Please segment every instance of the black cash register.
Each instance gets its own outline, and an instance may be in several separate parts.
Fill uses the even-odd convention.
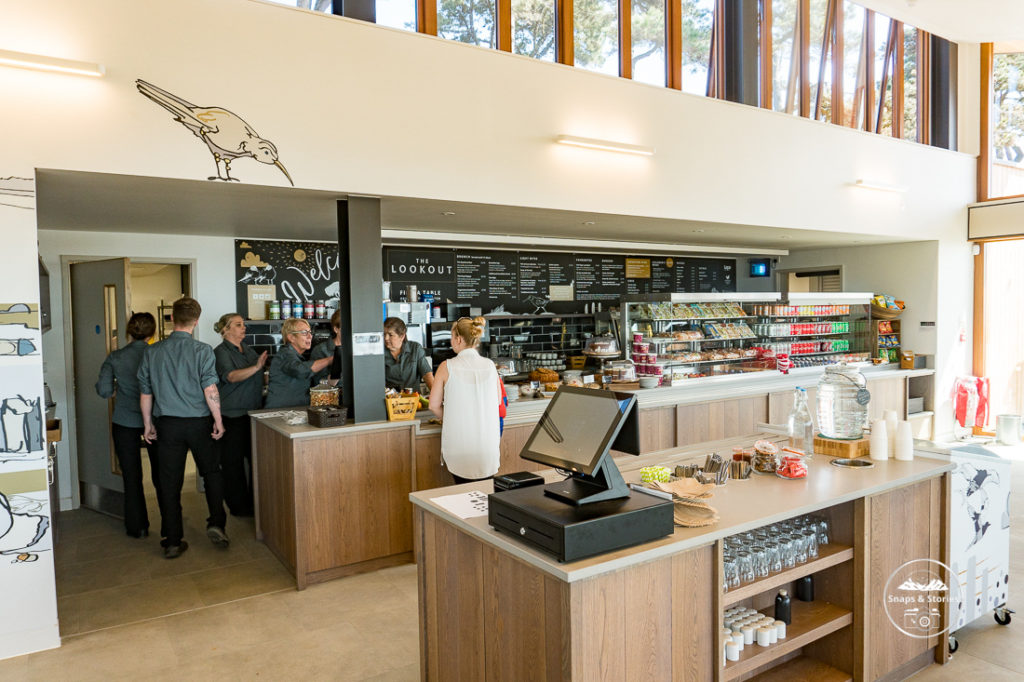
[[[611,451],[639,454],[639,434],[634,394],[562,386],[555,394],[520,454],[523,458],[563,470],[569,474],[565,480],[543,486],[531,486],[493,493],[489,497],[488,522],[497,530],[512,534],[528,544],[556,556],[559,561],[572,561],[657,539],[673,532],[673,506],[672,501],[641,493],[631,493],[611,457]]]

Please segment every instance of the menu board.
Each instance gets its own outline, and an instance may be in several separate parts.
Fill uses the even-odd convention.
[[[677,291],[702,293],[711,292],[736,292],[736,267],[735,260],[729,259],[699,258],[682,258],[682,268],[678,263],[676,268],[677,278]]]
[[[625,290],[625,256],[576,255],[575,260],[575,288],[577,301],[612,301],[620,299],[623,295]]]
[[[384,279],[391,282],[390,300],[398,302],[407,302],[406,287],[410,284],[416,285],[418,294],[432,294],[437,301],[459,301],[456,283],[456,275],[455,252],[448,250],[406,249],[386,248],[384,252]]]
[[[519,294],[518,283],[519,279],[518,256],[517,252],[499,252],[467,251],[455,254],[456,286],[456,296],[458,301],[469,301],[489,312],[500,306],[506,310],[518,301]]]
[[[585,305],[592,302],[615,302],[624,297],[640,297],[657,293],[736,291],[736,261],[732,259],[559,253],[555,252],[422,249],[384,247],[384,272],[391,282],[392,301],[404,301],[406,284],[416,284],[420,293],[432,293],[436,300],[445,300],[478,307],[485,313],[500,311],[512,314],[565,314],[582,312]]]
[[[339,273],[339,256],[337,244],[329,242],[282,241],[238,239],[235,243],[236,310],[245,313],[248,309],[248,289],[249,285],[273,287],[273,294],[268,298],[303,302],[324,300],[327,308],[338,309],[340,296]]]

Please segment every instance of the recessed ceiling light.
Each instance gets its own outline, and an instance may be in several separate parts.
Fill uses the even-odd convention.
[[[445,211],[441,213],[441,215],[446,216],[453,216],[457,214],[453,211]]]
[[[695,229],[691,231],[694,233],[704,233],[705,231],[705,229],[701,228],[699,229]]]
[[[596,224],[595,221],[585,221],[581,224],[586,225],[594,225]]]
[[[779,239],[790,239],[793,237],[787,236],[780,236]]]

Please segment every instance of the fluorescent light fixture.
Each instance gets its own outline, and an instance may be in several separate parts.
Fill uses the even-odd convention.
[[[789,255],[789,250],[767,248],[755,246],[749,247],[717,246],[634,241],[616,241],[600,239],[585,239],[497,234],[477,234],[397,229],[381,229],[382,240],[392,245],[414,245],[426,242],[452,244],[466,243],[501,249],[503,245],[510,249],[526,246],[538,248],[546,247],[574,251],[602,253],[609,252],[613,253],[660,254],[673,255],[681,253],[713,253],[732,254]]]
[[[105,73],[104,65],[93,63],[4,50],[0,50],[0,66],[5,66],[95,77],[102,77]]]
[[[655,149],[651,147],[590,138],[586,138],[566,135],[559,135],[556,139],[557,143],[561,144],[605,151],[610,151],[645,156],[651,156],[655,153]]]
[[[907,187],[862,179],[858,179],[851,183],[850,186],[873,190],[897,193],[903,193],[907,192]]]

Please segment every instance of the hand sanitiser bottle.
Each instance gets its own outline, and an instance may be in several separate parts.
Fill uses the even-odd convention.
[[[794,403],[788,419],[788,448],[802,452],[807,459],[813,455],[814,439],[814,425],[810,413],[807,401],[807,391],[803,388],[797,387],[794,392]]]

